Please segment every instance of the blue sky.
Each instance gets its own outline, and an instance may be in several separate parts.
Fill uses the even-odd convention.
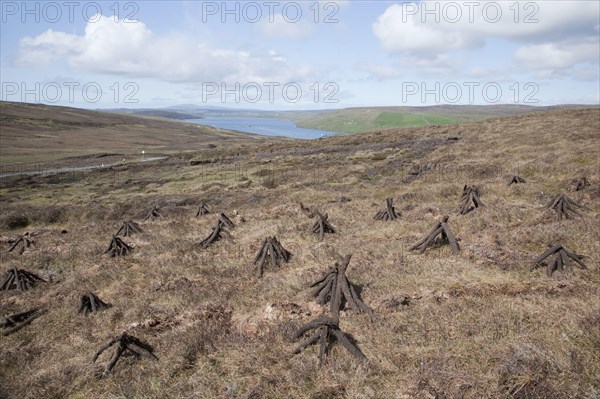
[[[245,1],[40,2],[2,1],[1,56],[2,99],[90,108],[157,107],[188,104],[265,109],[317,109],[361,106],[518,103],[536,105],[571,103],[599,104],[600,1],[443,1],[399,2],[377,1]]]

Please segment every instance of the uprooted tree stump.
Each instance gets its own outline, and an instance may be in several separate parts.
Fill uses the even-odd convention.
[[[229,239],[228,240],[233,242],[233,238],[229,232],[226,228],[226,225],[222,221],[220,217],[216,224],[212,229],[212,231],[207,238],[204,239],[199,245],[204,249],[208,248],[211,244],[223,238]]]
[[[17,331],[30,324],[34,320],[45,313],[47,313],[45,309],[35,308],[24,312],[2,317],[3,320],[0,320],[0,327],[6,329],[1,335],[5,336],[9,335]]]
[[[201,203],[195,215],[197,217],[205,215],[210,213],[210,211],[206,203]]]
[[[442,219],[432,230],[429,235],[411,247],[410,250],[418,250],[419,255],[420,254],[424,253],[428,246],[440,235],[441,240],[438,241],[443,244],[449,244],[451,247],[453,253],[455,254],[459,253],[460,249],[459,245],[455,237],[448,226],[448,222],[449,216],[445,215]]]
[[[313,211],[308,207],[304,206],[304,204],[303,203],[299,203],[300,210],[308,217],[311,218],[315,217],[315,215]]]
[[[551,247],[536,259],[534,264],[532,265],[531,270],[540,267],[545,259],[551,256],[554,256],[551,261],[547,264],[546,273],[549,277],[552,276],[553,272],[559,270],[561,273],[565,267],[572,271],[573,269],[573,260],[581,269],[587,269],[587,267],[582,260],[584,256],[567,251],[562,245],[558,244]]]
[[[568,219],[572,220],[578,216],[585,216],[577,209],[584,209],[589,210],[591,209],[574,201],[564,194],[561,193],[557,195],[548,203],[547,207],[555,211],[557,215],[557,218],[559,221],[563,219]]]
[[[127,351],[139,357],[143,356],[151,359],[158,360],[157,356],[153,354],[154,350],[149,344],[144,342],[139,339],[124,332],[124,333],[116,337],[98,350],[92,359],[92,363],[95,363],[99,356],[107,349],[116,344],[115,350],[109,362],[108,362],[102,375],[104,376],[108,375],[122,355]]]
[[[311,345],[319,343],[319,357],[320,365],[323,365],[329,349],[331,338],[333,338],[340,342],[349,352],[359,360],[366,361],[366,357],[356,345],[344,332],[340,330],[337,320],[330,317],[320,317],[304,325],[294,334],[293,339],[297,340],[310,330],[317,330],[307,338],[294,350],[294,354],[298,354]]]
[[[510,186],[513,184],[521,184],[526,183],[526,180],[520,176],[514,175],[509,178],[508,183],[507,185]]]
[[[122,225],[118,231],[117,231],[116,235],[129,236],[140,233],[143,233],[143,229],[137,223],[132,220],[128,220],[130,221],[124,221]]]
[[[319,240],[322,241],[325,233],[332,234],[336,233],[336,230],[331,225],[328,220],[328,214],[326,213],[323,215],[315,210],[313,212],[316,218],[311,230],[314,234],[315,233],[319,234]]]
[[[232,229],[235,227],[235,224],[229,219],[225,213],[220,213],[218,217],[218,222],[227,228]]]
[[[397,214],[393,205],[393,200],[392,198],[388,198],[387,200],[386,198],[386,209],[378,211],[374,217],[374,219],[379,220],[390,221],[395,220],[399,218],[399,215]]]
[[[14,267],[5,272],[3,282],[1,286],[0,285],[0,290],[4,291],[13,290],[17,290],[24,291],[34,287],[40,282],[45,282],[45,280],[37,275],[26,270]]]
[[[363,312],[373,315],[372,309],[365,304],[360,298],[354,285],[347,279],[346,272],[348,266],[352,255],[347,255],[341,264],[335,262],[335,267],[318,280],[311,284],[311,288],[314,288],[311,295],[316,298],[316,302],[322,306],[329,302],[331,313],[335,318],[339,317],[340,310],[344,308],[345,304],[349,305],[350,309],[358,313]]]
[[[578,191],[582,190],[590,185],[589,181],[587,177],[579,177],[581,178],[573,179],[570,183],[568,188],[572,191]]]
[[[161,211],[159,207],[154,206],[148,214],[145,219],[146,220],[153,220],[162,217]]]
[[[263,240],[260,248],[253,262],[256,266],[256,273],[257,277],[262,277],[264,269],[266,265],[267,259],[271,260],[272,267],[276,268],[280,268],[280,262],[288,263],[292,255],[289,251],[287,251],[275,237],[268,237]]]
[[[111,305],[102,301],[97,295],[92,292],[88,292],[81,296],[80,302],[80,306],[77,313],[79,314],[83,313],[86,317],[90,313],[94,312],[94,313],[104,309],[108,309]]]
[[[113,235],[109,246],[104,253],[109,253],[111,257],[117,257],[129,255],[133,251],[133,247],[130,246],[123,241],[119,236]]]
[[[12,244],[8,251],[8,252],[12,252],[14,250],[19,247],[18,253],[21,255],[25,252],[25,250],[35,245],[35,242],[33,238],[33,235],[28,232],[17,237],[13,239],[9,240],[9,244]]]
[[[484,205],[480,199],[480,195],[478,187],[474,186],[469,186],[465,185],[461,197],[461,204],[459,208],[459,214],[464,215],[470,212],[479,207],[483,207]]]

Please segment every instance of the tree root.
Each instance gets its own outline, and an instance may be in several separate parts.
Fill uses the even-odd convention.
[[[458,243],[455,237],[451,231],[447,223],[449,218],[450,217],[446,215],[432,230],[429,235],[411,247],[410,250],[418,250],[420,254],[424,253],[427,247],[435,240],[438,235],[441,235],[442,242],[450,245],[454,254],[458,254],[460,250]]]
[[[110,244],[108,248],[104,253],[110,253],[110,257],[116,257],[129,255],[133,250],[133,248],[127,244],[118,236],[114,235],[111,240]]]
[[[156,206],[154,206],[148,214],[144,220],[153,220],[162,217],[161,210]]]
[[[116,236],[121,235],[125,237],[135,235],[133,234],[143,233],[143,229],[135,222],[131,220],[127,221],[124,221],[122,225],[118,231],[117,230]]]
[[[461,204],[459,208],[459,214],[464,215],[470,212],[479,207],[484,207],[484,205],[480,199],[480,195],[478,187],[474,186],[469,186],[465,185],[461,197]]]
[[[95,363],[99,356],[107,349],[116,344],[115,350],[102,375],[107,376],[108,375],[124,352],[128,351],[139,357],[140,355],[151,359],[158,360],[158,358],[153,354],[154,350],[149,344],[144,342],[139,339],[124,332],[124,333],[116,337],[98,350],[92,359],[92,363]]]
[[[584,209],[589,210],[591,209],[578,203],[572,200],[563,193],[557,195],[548,203],[547,207],[555,211],[557,215],[557,220],[567,219],[571,220],[576,218],[578,216],[585,216],[577,209]]]
[[[46,313],[46,309],[35,308],[21,313],[19,313],[8,316],[3,317],[4,320],[0,321],[0,327],[6,329],[2,334],[3,336],[7,336],[17,331],[30,324],[34,320],[45,313]]]
[[[227,217],[225,213],[220,213],[218,217],[218,223],[219,223],[224,227],[231,229],[235,228],[235,224]]]
[[[210,211],[207,205],[203,201],[199,207],[195,215],[195,217],[197,217],[205,215],[210,213]]]
[[[4,277],[2,284],[0,287],[0,291],[17,290],[24,291],[34,287],[40,282],[45,282],[45,280],[35,274],[30,272],[23,269],[18,269],[14,267],[6,271]]]
[[[331,313],[336,320],[339,316],[339,312],[347,303],[351,310],[358,313],[364,312],[372,316],[373,310],[365,304],[360,298],[354,285],[347,279],[346,272],[348,266],[352,255],[347,255],[341,264],[336,263],[334,268],[310,286],[313,290],[310,295],[315,297],[318,304],[324,305],[329,302]]]
[[[228,222],[233,227],[233,223],[223,214],[221,214],[218,219],[216,225],[212,228],[212,232],[210,233],[208,237],[201,241],[199,245],[204,249],[209,248],[207,247],[223,238],[229,239],[228,240],[233,242],[233,238],[229,232],[226,228],[227,227],[225,223]]]
[[[319,343],[319,357],[320,367],[324,364],[326,356],[329,351],[329,344],[332,338],[340,342],[353,356],[362,361],[367,361],[366,357],[354,342],[345,333],[340,330],[337,319],[329,317],[320,317],[304,325],[294,334],[293,339],[297,340],[310,330],[317,330],[306,339],[294,350],[294,354],[298,354],[311,345]]]
[[[315,215],[313,211],[308,207],[304,206],[303,203],[299,203],[300,210],[308,217],[311,218],[315,217]]]
[[[386,209],[384,210],[378,211],[374,217],[374,219],[379,220],[390,221],[395,220],[399,218],[399,215],[397,214],[393,205],[393,200],[392,198],[388,198],[387,200],[386,198]]]
[[[274,268],[279,268],[281,261],[288,263],[292,255],[289,251],[287,251],[275,237],[267,237],[262,243],[260,248],[253,262],[256,266],[256,273],[257,277],[262,277],[264,269],[266,265],[267,259],[271,259],[271,263]]]
[[[562,272],[564,268],[568,268],[571,272],[573,269],[573,260],[581,269],[587,269],[587,267],[582,260],[584,256],[569,252],[562,245],[558,244],[551,247],[536,259],[534,264],[532,265],[531,270],[543,266],[542,262],[547,258],[553,255],[555,256],[547,265],[546,273],[548,277],[551,277],[554,271],[558,271]]]
[[[332,234],[336,233],[336,230],[331,225],[328,221],[328,214],[322,215],[317,211],[315,210],[312,212],[315,214],[316,218],[315,222],[312,227],[311,232],[319,234],[319,240],[322,241],[325,233]]]
[[[35,246],[35,242],[33,238],[33,234],[27,232],[22,235],[20,235],[14,239],[11,239],[8,243],[13,245],[9,248],[8,252],[12,252],[15,248],[20,247],[18,251],[19,255],[22,255],[25,251],[27,249],[33,246]]]
[[[590,184],[588,178],[584,176],[576,179],[574,179],[570,182],[569,186],[569,190],[572,191],[580,191],[591,185]]]
[[[109,308],[111,305],[104,302],[97,296],[93,292],[89,292],[81,296],[80,302],[80,306],[77,313],[80,314],[82,313],[87,316],[88,314],[93,312],[97,312],[101,310]]]
[[[511,176],[508,181],[508,184],[506,185],[510,186],[513,184],[519,184],[526,183],[526,180],[519,176],[518,176],[514,175],[516,176]]]

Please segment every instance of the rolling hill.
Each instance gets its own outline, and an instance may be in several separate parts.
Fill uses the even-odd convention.
[[[149,152],[166,152],[194,150],[209,144],[250,143],[258,141],[272,140],[271,138],[184,123],[158,118],[86,110],[74,108],[21,103],[0,102],[0,162],[6,163],[17,162],[29,162],[110,152],[125,154],[140,154],[142,150]]]
[[[569,105],[538,107],[519,105],[439,105],[435,106],[412,107],[408,106],[392,107],[380,107],[350,108],[338,110],[333,110],[279,113],[279,117],[286,117],[296,122],[299,127],[340,132],[358,133],[391,128],[453,124],[465,122],[478,121],[501,116],[514,116],[534,112],[544,112],[559,109],[582,108],[582,106]]]

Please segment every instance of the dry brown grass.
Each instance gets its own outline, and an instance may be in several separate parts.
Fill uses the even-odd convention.
[[[0,396],[26,398],[597,398],[600,393],[600,257],[598,136],[600,110],[563,111],[496,119],[470,124],[389,131],[309,142],[239,147],[220,151],[221,169],[190,166],[187,157],[127,168],[117,175],[110,171],[89,172],[74,179],[40,177],[2,181],[2,240],[25,231],[40,231],[35,249],[20,256],[1,251],[2,270],[17,265],[52,280],[27,292],[0,292],[1,314],[9,314],[36,306],[47,306],[48,313],[17,333],[0,339]],[[370,363],[362,365],[337,344],[321,369],[315,347],[293,357],[290,337],[301,324],[328,311],[310,298],[308,285],[342,255],[353,253],[347,277],[362,288],[361,298],[376,311],[373,322],[365,315],[342,311],[340,327],[354,336]],[[159,362],[123,358],[107,379],[98,379],[90,358],[101,345],[125,330],[153,345]],[[542,270],[529,271],[530,262],[550,244],[560,242],[574,252],[586,254],[589,268],[547,278]],[[544,204],[578,176],[587,176],[592,186],[571,195],[591,208],[586,218],[558,223]],[[460,240],[461,254],[453,257],[448,246],[433,248],[419,256],[407,250],[445,214],[450,214],[450,227]],[[290,262],[258,279],[253,276],[252,259],[265,236],[276,236],[293,255]],[[136,246],[132,255],[116,260],[101,254],[124,219],[141,223],[145,233],[124,239]],[[221,241],[203,251],[196,246],[206,235],[222,210],[237,224],[231,231],[236,244]],[[298,201],[326,212],[337,231],[320,242],[308,231],[312,223],[298,208]],[[461,217],[456,214],[463,184],[478,184],[485,207]],[[113,307],[88,317],[75,315],[80,294],[92,290]],[[387,224],[371,219],[386,197],[392,197],[401,219]],[[528,184],[506,187],[506,180],[517,168]],[[153,204],[161,207],[165,218],[141,222]],[[27,215],[30,225],[11,230],[9,224],[14,215]],[[198,204],[206,201],[214,213],[193,219]],[[46,209],[56,209],[56,216],[46,216]],[[336,200],[343,195],[352,201],[341,203]],[[457,143],[446,139],[452,136],[462,137]],[[417,165],[421,175],[409,174]],[[194,158],[208,157],[200,151]]]

